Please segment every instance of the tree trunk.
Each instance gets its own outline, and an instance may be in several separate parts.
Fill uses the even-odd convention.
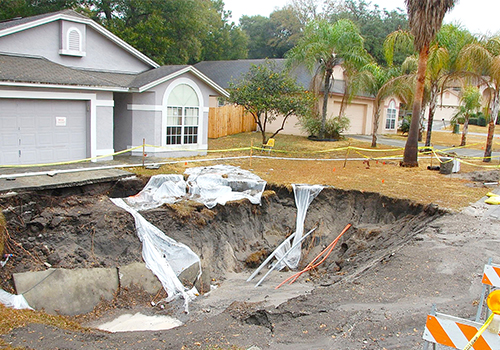
[[[490,113],[490,121],[488,127],[488,132],[484,155],[483,162],[491,162],[492,146],[494,133],[500,105],[500,91],[499,87],[496,87],[495,94],[492,107]]]
[[[266,126],[267,120],[267,111],[265,111],[264,117],[264,121],[263,123],[259,123],[261,129],[262,141],[262,145],[265,145],[267,143],[267,139],[265,133]]]
[[[429,108],[427,131],[425,145],[427,147],[429,147],[431,142],[431,138],[433,122],[435,112],[437,104],[437,94],[438,92],[432,89],[431,94]]]
[[[318,135],[320,139],[324,139],[325,137],[325,131],[327,112],[327,107],[328,103],[330,86],[331,78],[333,71],[332,69],[326,69],[325,74],[324,93],[322,111],[322,118],[321,123],[320,134]]]
[[[375,101],[374,107],[373,123],[372,140],[371,147],[375,148],[377,145],[377,136],[379,125],[380,113],[380,109],[379,102]]]
[[[462,135],[461,142],[460,146],[465,146],[466,144],[466,139],[468,131],[469,117],[469,115],[465,115],[464,118],[464,123]]]
[[[417,155],[418,151],[418,139],[420,122],[419,122],[422,105],[424,91],[425,75],[429,51],[429,45],[425,45],[420,52],[419,56],[416,87],[414,100],[412,113],[412,117],[409,131],[407,141],[405,146],[403,160],[400,164],[401,166],[410,167],[417,167],[418,165]]]

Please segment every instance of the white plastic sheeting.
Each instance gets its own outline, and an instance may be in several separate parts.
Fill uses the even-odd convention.
[[[29,309],[33,310],[29,305],[28,303],[22,294],[18,295],[15,295],[7,292],[2,289],[0,289],[0,303],[1,303],[8,307],[16,309]]]
[[[179,296],[183,297],[185,301],[184,305],[186,314],[188,311],[188,304],[198,293],[195,287],[190,290],[183,286],[178,277],[182,271],[194,264],[199,264],[200,272],[198,278],[201,274],[201,265],[199,257],[187,246],[174,240],[166,235],[160,230],[146,220],[134,209],[127,205],[123,199],[111,199],[116,205],[126,210],[134,216],[137,234],[143,245],[142,255],[147,267],[157,276],[168,295],[167,302],[172,300]]]
[[[142,191],[136,195],[123,199],[110,199],[118,206],[126,210],[133,215],[135,221],[137,234],[143,245],[142,255],[147,267],[157,276],[168,294],[167,302],[178,296],[182,296],[185,301],[185,309],[188,313],[188,302],[194,298],[197,293],[195,288],[189,290],[183,286],[178,277],[182,271],[195,264],[199,264],[201,273],[201,265],[199,257],[187,246],[172,239],[142,217],[137,211],[158,207],[165,203],[174,203],[184,199],[189,199],[204,203],[209,209],[218,204],[224,205],[227,201],[243,199],[247,199],[254,204],[260,204],[262,194],[265,188],[266,182],[250,172],[233,166],[221,165],[192,168],[187,169],[185,173],[189,176],[187,182],[182,175],[156,175],[152,177]]]
[[[171,204],[179,201],[183,199],[190,199],[205,204],[208,208],[212,208],[218,204],[224,205],[228,201],[247,199],[254,204],[260,204],[262,194],[266,186],[266,182],[256,175],[250,172],[233,166],[223,165],[214,165],[216,166],[188,168],[184,173],[189,176],[186,182],[182,175],[166,174],[152,176],[142,191],[136,195],[124,199],[128,205],[138,211],[150,209],[161,206],[166,203]]]
[[[216,166],[189,168],[184,172],[189,176],[187,181],[189,190],[189,198],[205,204],[208,208],[212,208],[218,204],[224,205],[226,202],[243,199],[247,199],[254,204],[260,204],[262,194],[266,186],[266,182],[256,175],[248,171],[233,166],[223,165],[214,165]]]
[[[287,253],[287,255],[276,268],[281,270],[286,265],[292,269],[296,269],[299,263],[301,256],[301,244],[298,244],[303,236],[305,219],[309,206],[313,200],[321,191],[324,187],[320,185],[312,185],[298,184],[300,185],[293,184],[295,201],[297,209],[296,228],[292,242],[288,241],[277,249],[276,254],[277,259],[280,260]],[[289,249],[293,251],[287,252]]]
[[[187,185],[182,175],[170,174],[162,174],[151,177],[146,186],[137,195],[126,198],[125,201],[128,205],[136,210],[145,210],[158,207],[165,203],[173,204],[186,196],[186,187]]]

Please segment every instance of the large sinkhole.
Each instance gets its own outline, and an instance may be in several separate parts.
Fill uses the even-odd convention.
[[[49,268],[117,268],[135,262],[142,262],[141,245],[137,237],[132,216],[112,203],[109,198],[132,196],[143,188],[146,179],[131,178],[117,182],[81,187],[3,195],[0,202],[8,223],[8,238],[5,245],[6,253],[12,254],[10,261],[0,272],[2,276],[0,287],[12,293],[16,292],[12,275],[20,272],[45,270]],[[143,211],[142,216],[170,237],[189,246],[201,259],[203,275],[199,288],[202,293],[208,291],[213,280],[223,281],[227,273],[250,273],[289,235],[294,232],[297,211],[291,187],[267,184],[260,206],[245,200],[235,201],[209,209],[202,204],[191,201],[183,201]],[[441,212],[433,205],[424,206],[407,200],[390,198],[374,193],[342,190],[327,186],[310,204],[305,221],[305,231],[317,226],[317,230],[303,242],[303,254],[299,267],[302,267],[330,243],[348,223],[353,227],[343,236],[327,260],[310,277],[322,284],[334,283],[346,277],[361,273],[374,261],[390,258],[390,251],[406,243]]]

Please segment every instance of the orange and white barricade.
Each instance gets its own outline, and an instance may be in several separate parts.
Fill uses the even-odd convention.
[[[441,344],[458,349],[463,349],[484,324],[438,313],[433,315],[428,315],[423,337],[427,342]],[[496,350],[500,349],[500,338],[499,334],[493,334],[487,330],[476,340],[472,348],[475,350]]]
[[[463,350],[479,331],[483,325],[484,320],[488,319],[489,311],[488,307],[485,307],[485,297],[490,293],[492,288],[500,288],[500,265],[491,264],[491,258],[488,263],[485,265],[482,278],[483,288],[475,321],[468,320],[436,312],[434,304],[430,316],[428,314],[423,337],[426,341],[424,349],[428,349],[429,343],[433,343],[435,348],[435,344],[439,344]],[[476,350],[500,350],[500,334],[493,332],[487,330],[480,335],[477,340],[474,340],[474,345],[468,348]],[[484,309],[485,317],[481,320]]]

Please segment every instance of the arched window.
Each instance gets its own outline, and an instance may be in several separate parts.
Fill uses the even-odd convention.
[[[391,100],[387,109],[385,129],[394,130],[396,126],[396,120],[397,112],[394,100]]]
[[[199,114],[200,110],[199,105],[199,100],[197,95],[193,88],[186,84],[180,84],[173,89],[167,99],[167,114],[166,137],[166,145],[185,144],[194,144],[198,143],[198,136]]]
[[[81,33],[76,28],[72,28],[68,31],[67,38],[68,42],[67,43],[68,50],[73,51],[78,51],[78,52],[82,51],[81,44],[82,40],[81,39]]]

